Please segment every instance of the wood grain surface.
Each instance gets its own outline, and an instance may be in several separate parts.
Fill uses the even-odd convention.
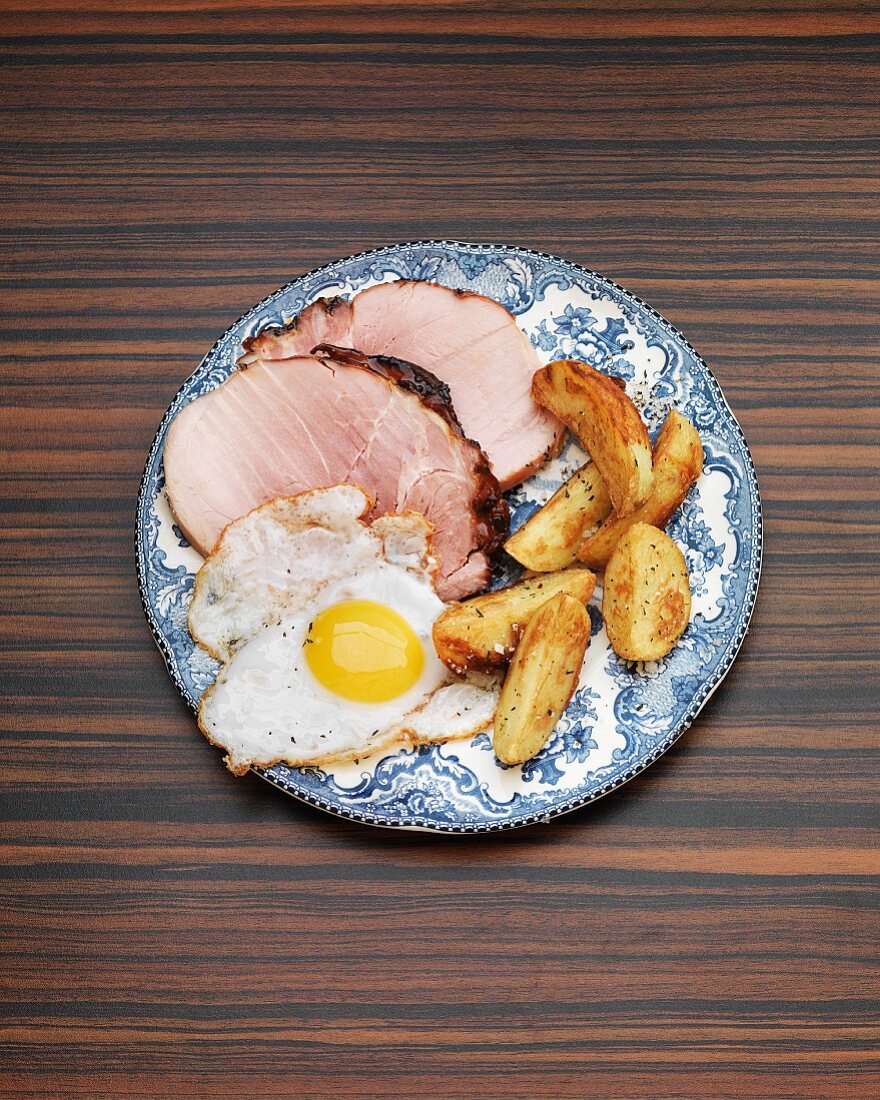
[[[0,2],[2,329],[0,604],[2,683],[0,927],[0,1093],[4,1097],[600,1098],[880,1097],[878,981],[878,654],[880,630],[880,16],[876,4],[704,3],[318,3],[181,0]],[[765,572],[751,631],[734,669],[691,730],[659,764],[597,805],[542,827],[473,841],[370,830],[311,811],[258,781],[230,777],[177,696],[141,614],[133,561],[134,501],[148,447],[170,398],[220,332],[254,302],[303,270],[366,247],[429,236],[510,242],[560,253],[623,282],[681,327],[714,369],[755,453],[766,516]]]

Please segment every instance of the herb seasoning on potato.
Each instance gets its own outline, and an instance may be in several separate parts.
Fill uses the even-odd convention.
[[[610,516],[602,526],[581,545],[576,556],[593,569],[601,569],[606,566],[617,543],[626,531],[639,522],[662,528],[682,502],[703,470],[703,448],[697,431],[687,419],[673,409],[668,415],[656,439],[653,449],[653,478],[651,491],[647,499],[627,517]]]
[[[522,763],[536,755],[546,743],[574,693],[590,636],[590,620],[584,605],[579,599],[561,592],[545,603],[532,616],[518,644],[500,695],[494,723],[493,746],[499,761],[510,765]]]
[[[604,374],[587,364],[571,360],[557,360],[538,370],[533,377],[532,394],[536,401],[551,411],[570,428],[587,449],[607,488],[616,513],[621,516],[630,514],[650,493],[652,478],[652,458],[650,440],[640,414],[618,379]]]
[[[458,673],[475,670],[489,672],[504,668],[509,661],[519,638],[533,614],[557,593],[565,592],[585,604],[592,594],[596,581],[595,575],[584,567],[577,566],[566,570],[525,578],[507,587],[460,602],[450,604],[434,623],[432,633],[434,644],[439,657],[449,668]]]
[[[529,569],[544,572],[562,569],[572,564],[584,539],[611,512],[611,501],[606,486],[595,464],[588,461],[535,513],[506,542],[504,548],[514,558]]]
[[[648,524],[636,523],[619,539],[607,566],[604,580],[602,614],[612,648],[623,659],[638,661],[658,660],[669,652],[687,627],[690,618],[691,596],[688,569],[682,552],[666,533]]]

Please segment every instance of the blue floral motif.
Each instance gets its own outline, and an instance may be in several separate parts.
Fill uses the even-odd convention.
[[[533,345],[543,351],[548,352],[554,351],[557,346],[557,340],[555,335],[549,332],[546,319],[539,324],[537,328],[532,334],[530,338]]]
[[[553,321],[558,333],[572,340],[576,346],[581,343],[583,337],[587,337],[590,344],[595,343],[591,336],[597,318],[589,308],[576,308],[570,304],[565,306],[563,315],[554,317]]]
[[[415,261],[411,269],[410,278],[418,280],[431,281],[437,279],[443,260],[443,256],[425,256]]]
[[[507,275],[502,302],[514,314],[522,313],[529,307],[534,299],[534,275],[532,266],[517,258],[508,257],[501,261],[502,265],[507,270]]]
[[[588,687],[581,687],[575,694],[549,742],[536,757],[522,765],[522,778],[525,784],[537,779],[541,784],[555,784],[566,775],[565,764],[580,763],[586,761],[592,751],[598,748],[598,743],[591,735],[591,723],[598,717],[593,701],[599,699],[598,695]]]
[[[595,312],[586,306],[576,307],[570,303],[564,307],[563,313],[552,318],[556,334],[554,340],[545,325],[544,331],[538,330],[538,338],[546,342],[552,340],[550,347],[557,348],[559,353],[579,360],[601,369],[607,369],[629,381],[635,376],[635,366],[623,355],[634,347],[625,320],[611,316],[605,317],[601,326]]]
[[[536,781],[542,785],[551,786],[556,786],[564,776],[564,770],[559,766],[557,754],[549,752],[545,749],[521,766],[521,776],[523,783],[531,783]]]
[[[544,820],[602,795],[654,760],[686,729],[734,659],[749,621],[758,583],[762,536],[760,498],[747,446],[713,376],[685,339],[643,302],[610,281],[563,260],[522,249],[433,241],[390,247],[355,256],[310,273],[264,300],[228,330],[177,394],[160,427],[148,459],[138,503],[137,571],[147,619],[177,687],[193,708],[216,674],[217,663],[191,642],[186,623],[194,576],[175,560],[170,548],[187,546],[180,531],[172,526],[159,545],[161,523],[157,506],[163,487],[162,451],[169,422],[184,405],[224,382],[233,371],[245,337],[293,316],[318,296],[339,293],[350,296],[366,284],[391,278],[429,279],[491,295],[512,310],[533,345],[546,355],[576,357],[626,378],[651,430],[656,431],[671,406],[681,409],[699,429],[706,453],[704,476],[669,525],[670,534],[683,546],[694,581],[695,613],[678,646],[661,661],[643,667],[620,661],[608,647],[598,606],[591,604],[591,668],[545,749],[521,768],[502,769],[493,761],[490,736],[481,733],[470,743],[394,751],[364,763],[356,779],[343,781],[333,769],[274,768],[262,774],[277,786],[317,806],[364,822],[457,832],[484,831]],[[568,444],[563,456],[507,496],[517,525],[523,522],[579,462]],[[493,586],[512,582],[522,567],[502,553],[494,565]],[[703,509],[703,479],[713,479],[713,509]],[[723,493],[723,519],[717,519]]]
[[[595,704],[601,697],[589,687],[582,687],[577,690],[568,707],[564,718],[550,744],[551,749],[561,740],[560,750],[567,763],[586,761],[592,750],[598,749],[598,743],[589,733],[598,716]]]
[[[695,594],[699,595],[706,591],[706,575],[710,570],[720,567],[723,562],[723,546],[715,542],[708,526],[705,521],[702,509],[692,493],[686,499],[667,525],[667,533],[683,547],[691,578],[692,590]]]
[[[565,714],[547,745],[534,757],[521,766],[521,776],[524,783],[554,784],[564,777],[565,771],[563,764],[584,763],[592,751],[598,748],[598,743],[590,734],[590,724],[598,717],[594,703],[600,697],[588,687],[582,687],[576,692]],[[474,742],[481,749],[493,752],[490,735],[484,733],[477,736]],[[509,766],[496,761],[498,767],[507,770]]]
[[[576,735],[570,731],[566,736],[565,758],[568,763],[585,761],[593,750],[598,749],[598,742],[592,737],[586,735],[580,731]]]
[[[489,254],[478,252],[463,252],[457,258],[457,265],[463,274],[469,278],[473,279],[483,274],[490,263],[498,262]]]

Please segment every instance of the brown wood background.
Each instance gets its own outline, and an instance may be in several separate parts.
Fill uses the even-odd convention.
[[[0,1092],[5,1097],[599,1098],[604,1097],[878,1097],[878,647],[880,643],[880,14],[875,4],[707,4],[507,3],[318,4],[191,0],[1,0],[0,213],[2,312],[0,620],[2,763],[0,767]],[[560,253],[621,280],[681,327],[713,366],[755,452],[766,513],[765,573],[753,626],[736,666],[688,735],[653,769],[600,804],[543,827],[471,842],[368,830],[311,811],[253,779],[233,780],[179,701],[141,615],[131,545],[136,492],[149,442],[169,399],[219,333],[257,299],[305,269],[370,245],[437,236],[518,243]]]

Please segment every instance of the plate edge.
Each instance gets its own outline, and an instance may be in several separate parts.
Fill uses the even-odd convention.
[[[190,710],[196,712],[197,708],[188,697],[178,673],[171,665],[167,642],[159,629],[146,598],[146,566],[140,540],[141,518],[146,500],[148,475],[165,428],[176,413],[176,403],[209,358],[239,325],[304,279],[329,271],[338,266],[406,248],[453,247],[477,253],[501,250],[519,253],[568,267],[601,281],[641,307],[667,332],[683,344],[700,365],[731,418],[747,458],[746,475],[753,490],[757,525],[754,560],[748,587],[748,611],[723,667],[702,696],[686,713],[677,729],[639,765],[589,796],[543,814],[526,815],[520,820],[458,824],[431,823],[416,817],[393,822],[377,820],[376,816],[324,803],[319,798],[292,790],[256,767],[251,770],[270,785],[301,802],[338,817],[377,827],[458,836],[494,833],[550,821],[591,804],[627,783],[649,767],[668,751],[689,728],[725,678],[739,653],[749,629],[754,612],[763,564],[763,509],[753,456],[741,426],[711,369],[687,338],[653,307],[639,296],[605,275],[549,252],[501,242],[467,242],[446,238],[430,238],[383,245],[336,259],[304,272],[263,298],[227,327],[176,391],[158,426],[146,460],[138,494],[135,521],[135,535],[138,581],[142,607],[152,634],[175,685]]]

